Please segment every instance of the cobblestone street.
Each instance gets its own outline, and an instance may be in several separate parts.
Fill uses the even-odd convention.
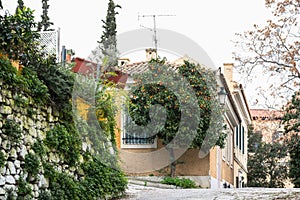
[[[232,189],[223,189],[219,190],[205,189],[165,189],[150,187],[146,187],[137,185],[129,184],[127,191],[127,196],[121,199],[124,200],[257,200],[295,200],[300,200],[300,189],[283,189],[261,188],[254,188]]]

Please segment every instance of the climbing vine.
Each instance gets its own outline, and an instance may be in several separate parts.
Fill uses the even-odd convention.
[[[115,150],[114,131],[116,125],[115,118],[115,110],[112,97],[102,89],[93,94],[96,98],[95,111],[95,121],[104,131],[105,135],[95,127],[91,127],[73,112],[71,102],[75,80],[75,75],[67,65],[63,67],[57,64],[54,56],[46,56],[38,41],[40,36],[36,30],[37,26],[32,10],[26,7],[19,1],[19,5],[14,15],[7,13],[0,15],[0,80],[4,88],[9,90],[13,88],[12,96],[16,107],[24,107],[24,114],[33,119],[37,116],[48,118],[48,111],[41,114],[36,108],[50,108],[51,112],[57,112],[55,123],[47,128],[51,129],[44,134],[45,138],[35,140],[25,157],[21,167],[27,173],[17,181],[17,190],[6,191],[8,199],[34,199],[32,185],[36,183],[42,174],[49,180],[49,186],[40,190],[39,199],[102,199],[113,198],[123,194],[127,183],[125,176],[119,167]],[[26,128],[20,127],[20,123],[7,119],[1,128],[3,134],[7,135],[8,139],[17,146],[23,141],[23,136]],[[0,151],[0,166],[4,166],[6,162],[6,156]],[[93,146],[83,150],[83,143],[87,144],[88,140],[92,140]],[[21,64],[19,71],[11,65],[13,60]],[[49,162],[51,155],[55,161]],[[83,128],[78,129],[76,123]],[[115,152],[109,151],[111,146]],[[24,138],[30,141],[32,137]],[[47,29],[49,23],[43,28]]]
[[[4,167],[5,165],[5,164],[6,159],[4,154],[1,150],[0,152],[0,168]]]
[[[3,134],[7,135],[9,139],[12,143],[12,144],[16,144],[20,141],[21,137],[21,132],[20,125],[14,121],[8,119],[2,127],[3,131]]]

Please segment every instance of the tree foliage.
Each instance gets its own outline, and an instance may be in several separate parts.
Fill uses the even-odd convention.
[[[42,20],[38,24],[37,30],[40,31],[49,31],[53,29],[49,29],[52,24],[53,26],[53,22],[50,22],[50,19],[48,15],[49,6],[48,3],[49,0],[42,0],[42,4],[43,12],[41,16]]]
[[[24,8],[24,4],[23,0],[19,0],[17,1],[18,5],[16,9],[16,13],[17,13],[19,8],[20,9],[22,10]]]
[[[175,175],[175,167],[176,163],[173,150],[177,148],[192,147],[200,148],[204,145],[212,146],[217,145],[223,147],[225,136],[222,132],[222,125],[223,121],[222,114],[222,110],[217,100],[214,91],[218,91],[214,73],[201,67],[186,61],[183,65],[178,67],[177,75],[173,70],[171,65],[166,64],[164,60],[154,60],[149,63],[149,71],[135,76],[136,84],[132,89],[131,97],[129,107],[129,112],[132,119],[136,124],[142,127],[142,130],[129,127],[128,129],[132,132],[147,134],[147,137],[157,137],[162,140],[163,144],[167,146],[170,156],[172,177]],[[209,140],[205,140],[207,134],[211,136]]]
[[[271,143],[266,143],[262,141],[262,136],[261,132],[254,132],[250,127],[248,137],[248,149],[249,153],[247,167],[248,165],[248,174],[247,178],[248,180],[247,184],[251,187],[269,187],[271,188],[284,187],[284,183],[287,177],[287,166],[285,162],[285,159],[287,155],[287,149],[285,144],[279,141]]]
[[[271,93],[265,96],[269,98],[271,94],[284,97],[284,99],[291,94],[294,94],[291,101],[286,108],[286,113],[284,118],[286,133],[290,156],[291,158],[289,167],[290,167],[289,175],[295,185],[299,187],[300,183],[299,176],[299,146],[297,141],[299,141],[299,95],[293,92],[298,92],[300,83],[300,53],[299,49],[300,45],[299,23],[300,17],[300,2],[297,0],[266,0],[266,7],[272,11],[272,19],[268,20],[265,26],[254,25],[253,29],[238,35],[241,40],[236,41],[236,45],[247,52],[246,54],[235,53],[235,58],[240,64],[238,69],[244,73],[244,77],[247,78],[251,73],[259,68],[258,72],[268,72],[274,84],[268,89]]]
[[[253,132],[253,126],[251,125],[247,128],[249,128],[248,141],[248,152],[253,153],[254,153],[259,146],[260,144],[261,146],[262,138],[263,137],[261,132]]]
[[[291,179],[295,187],[300,187],[300,156],[299,158],[300,152],[300,93],[298,90],[293,96],[291,102],[289,102],[286,108],[286,112],[284,116],[285,129],[285,133],[287,137],[287,139],[289,150],[290,159],[289,172],[289,176]]]
[[[39,52],[40,48],[38,44],[39,34],[35,31],[36,25],[34,18],[33,11],[28,8],[25,7],[21,8],[17,8],[16,14],[10,15],[9,13],[5,13],[4,16],[0,15],[0,30],[1,34],[0,39],[0,53],[7,55],[9,59],[15,60],[19,60],[21,64],[26,66],[31,63],[40,61],[42,57],[38,56],[42,54]]]
[[[34,75],[38,77],[47,87],[49,93],[52,106],[57,108],[63,116],[71,109],[68,102],[71,98],[74,79],[74,75],[69,68],[57,65],[54,55],[46,56],[43,51],[43,48],[38,41],[40,37],[39,33],[36,31],[37,25],[34,18],[33,12],[30,8],[24,7],[18,7],[16,13],[12,15],[5,13],[4,16],[0,16],[0,29],[1,33],[0,40],[0,53],[6,55],[9,59],[18,61],[26,68],[23,73],[27,75],[27,77]],[[46,102],[48,96],[44,96]],[[64,117],[70,117],[69,115]]]
[[[266,7],[272,11],[272,19],[268,20],[264,26],[254,25],[253,29],[237,34],[238,38],[235,43],[239,50],[233,54],[238,63],[237,68],[242,74],[244,79],[248,80],[255,72],[267,74],[270,76],[270,80],[274,80],[270,86],[265,92],[270,92],[270,95],[277,95],[276,98],[281,95],[284,97],[292,91],[293,92],[299,87],[300,81],[300,50],[299,52],[300,42],[299,37],[300,35],[298,30],[300,13],[298,0],[266,0]]]
[[[121,6],[116,4],[115,4],[113,0],[109,0],[106,18],[106,21],[102,20],[103,26],[102,26],[104,30],[102,34],[101,39],[99,42],[101,45],[101,51],[104,57],[107,61],[105,64],[110,67],[111,66],[116,66],[117,62],[117,41],[116,36],[117,32],[116,28],[117,28],[116,20],[116,16],[118,13],[115,8],[121,8]]]

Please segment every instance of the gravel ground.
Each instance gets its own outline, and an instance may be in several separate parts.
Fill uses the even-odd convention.
[[[300,188],[296,189],[284,189],[262,188],[254,188],[232,189],[221,189],[217,190],[211,189],[165,189],[150,187],[146,187],[137,185],[129,184],[127,191],[127,196],[121,199],[126,200],[287,200],[300,200]]]

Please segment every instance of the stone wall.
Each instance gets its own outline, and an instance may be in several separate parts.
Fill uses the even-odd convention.
[[[29,174],[24,170],[25,160],[25,156],[29,153],[34,153],[31,146],[36,142],[38,138],[42,140],[46,137],[46,132],[52,128],[58,121],[58,114],[53,111],[51,107],[42,107],[35,104],[33,99],[27,96],[22,92],[17,92],[11,87],[5,84],[0,81],[0,145],[0,149],[4,158],[4,166],[0,168],[0,199],[5,199],[9,192],[7,191],[12,190],[17,191],[20,177],[27,179]],[[29,186],[32,191],[33,198],[38,198],[40,188],[48,188],[48,182],[42,173],[39,172],[36,181],[29,182]],[[20,130],[20,136],[14,135],[15,129],[7,130],[8,121]],[[46,155],[45,161],[50,163],[57,159],[52,153]],[[13,137],[18,137],[15,142]],[[7,133],[13,134],[11,136]]]

